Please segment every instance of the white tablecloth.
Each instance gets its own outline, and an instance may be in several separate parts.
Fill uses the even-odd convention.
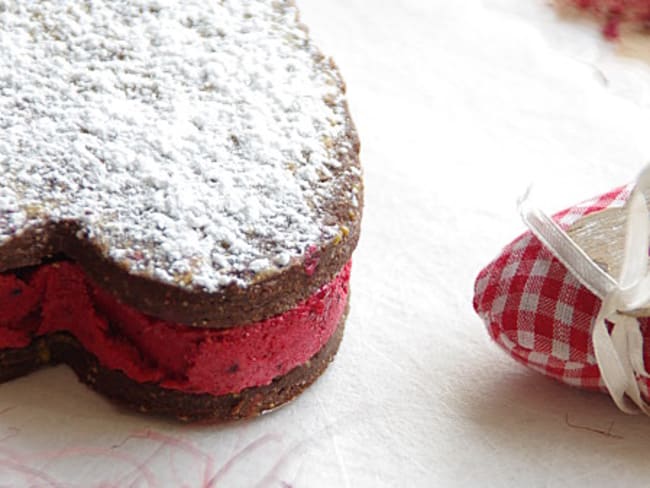
[[[349,86],[349,102],[362,139],[367,194],[362,237],[354,262],[352,308],[340,354],[325,375],[296,402],[263,418],[220,427],[178,425],[123,411],[85,388],[66,367],[50,368],[0,387],[0,486],[269,487],[496,486],[647,486],[650,474],[646,448],[650,443],[650,419],[621,414],[605,395],[587,394],[556,383],[513,362],[489,340],[471,305],[473,281],[477,272],[523,229],[515,210],[516,199],[532,181],[547,210],[554,211],[631,180],[650,157],[650,63],[641,57],[650,51],[650,40],[634,35],[617,44],[602,40],[596,22],[560,12],[545,0],[299,0],[303,16],[323,50],[336,58]]]

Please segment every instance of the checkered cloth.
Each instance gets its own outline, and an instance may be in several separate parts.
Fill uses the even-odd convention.
[[[474,308],[485,322],[491,337],[516,360],[535,370],[569,385],[592,390],[607,391],[600,374],[591,342],[591,330],[601,305],[601,300],[582,285],[531,233],[527,232],[508,245],[498,257],[478,274],[475,285]],[[606,208],[623,207],[632,187],[622,187],[554,215],[554,219],[564,230],[581,217]],[[644,318],[639,321],[644,339],[644,361],[650,365],[650,319]],[[638,383],[643,396],[648,400],[650,383],[649,379],[641,378]]]

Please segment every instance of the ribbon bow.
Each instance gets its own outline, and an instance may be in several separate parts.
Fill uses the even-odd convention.
[[[650,164],[639,175],[626,204],[625,244],[619,276],[615,279],[590,258],[555,221],[529,203],[529,192],[519,201],[519,210],[523,220],[533,233],[566,267],[580,282],[603,301],[592,328],[591,337],[596,360],[603,381],[611,397],[621,410],[628,413],[642,412],[650,416],[650,406],[642,397],[636,377],[650,377],[645,369],[643,358],[643,338],[638,320],[630,314],[640,309],[650,306],[650,275],[648,271],[648,254],[650,246],[650,219],[643,190],[650,190]],[[612,324],[611,332],[608,331],[607,322]]]

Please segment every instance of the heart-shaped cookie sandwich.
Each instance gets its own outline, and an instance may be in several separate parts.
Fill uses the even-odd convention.
[[[188,419],[230,420],[255,415],[287,402],[317,378],[336,352],[341,339],[348,300],[349,262],[359,236],[362,200],[359,142],[344,99],[345,86],[334,64],[314,47],[291,1],[254,0],[246,1],[87,0],[83,2],[0,0],[0,346],[0,379],[7,380],[49,363],[67,362],[84,382],[105,395],[140,410]]]

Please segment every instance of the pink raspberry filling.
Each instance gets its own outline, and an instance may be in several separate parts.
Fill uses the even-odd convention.
[[[351,263],[347,264],[334,279],[291,310],[259,322],[223,329],[207,329],[166,322],[143,314],[119,302],[108,293],[90,282],[79,265],[69,262],[58,262],[41,266],[33,272],[16,274],[8,273],[0,274],[0,349],[27,347],[35,338],[57,332],[67,332],[76,338],[87,351],[95,355],[104,367],[121,371],[135,381],[156,383],[163,387],[187,392],[219,395],[238,392],[246,388],[268,384],[275,378],[306,362],[322,348],[333,334],[342,318],[346,308]]]

